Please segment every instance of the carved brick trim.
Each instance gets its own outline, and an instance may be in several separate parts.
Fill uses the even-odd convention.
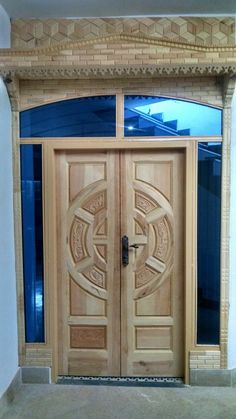
[[[86,66],[60,66],[60,68],[57,66],[44,66],[35,68],[31,67],[17,67],[13,66],[5,67],[0,69],[0,75],[4,78],[18,77],[20,79],[69,79],[82,78],[80,79],[119,78],[134,78],[153,77],[200,76],[219,76],[227,74],[230,76],[236,75],[236,64],[229,64],[222,65],[202,65],[171,65],[167,66],[149,65],[129,65],[105,66],[101,65],[100,67]]]
[[[44,55],[57,53],[61,51],[71,49],[71,50],[76,49],[82,48],[96,44],[111,42],[129,42],[156,46],[177,48],[183,50],[190,50],[198,52],[236,52],[236,45],[226,45],[222,46],[216,45],[207,46],[198,44],[197,43],[181,42],[172,41],[164,38],[160,39],[153,37],[147,36],[149,37],[135,35],[123,34],[118,34],[116,35],[112,35],[94,38],[95,39],[76,41],[72,42],[68,42],[44,48],[24,49],[0,49],[0,56],[27,56]]]

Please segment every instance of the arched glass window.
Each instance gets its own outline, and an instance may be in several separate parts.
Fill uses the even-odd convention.
[[[116,100],[115,96],[94,96],[82,98],[66,100],[37,107],[27,110],[21,112],[20,117],[20,134],[21,138],[34,137],[115,137],[116,133]]]
[[[130,95],[125,97],[125,116],[124,120],[125,132],[125,136],[156,136],[160,137],[167,136],[218,136],[222,135],[222,110],[209,106],[187,101],[172,98],[152,96],[138,96]]]

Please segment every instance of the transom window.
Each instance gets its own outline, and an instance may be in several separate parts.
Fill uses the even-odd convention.
[[[173,98],[152,96],[142,96],[128,95],[124,97],[124,120],[121,125],[124,130],[124,137],[193,137],[222,136],[222,110],[214,107],[193,102]],[[21,138],[66,137],[115,137],[117,125],[116,110],[116,96],[94,96],[82,98],[66,100],[37,107],[21,112],[20,119],[20,134]]]
[[[197,103],[172,98],[147,96],[131,96],[125,96],[125,116],[124,120],[125,132],[125,136],[156,136],[160,137],[171,136],[175,137],[184,136],[213,136],[222,134],[222,110]]]

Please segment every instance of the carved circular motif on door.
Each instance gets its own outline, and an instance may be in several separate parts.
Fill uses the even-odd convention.
[[[99,182],[96,187],[92,184],[89,188],[85,188],[73,201],[67,213],[68,227],[68,233],[67,260],[68,270],[71,276],[78,284],[78,285],[91,294],[98,298],[107,299],[106,283],[107,279],[107,225],[106,192],[104,182]]]
[[[151,294],[164,283],[171,273],[173,268],[173,212],[170,203],[160,191],[140,181],[136,181],[134,185],[135,191],[135,209],[134,214],[135,232],[140,248],[136,253],[135,268],[135,284],[134,299],[139,299],[147,296]]]

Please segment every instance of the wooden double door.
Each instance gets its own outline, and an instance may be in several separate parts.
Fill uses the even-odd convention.
[[[154,151],[106,151],[90,152],[66,150],[56,152],[56,196],[58,303],[58,370],[61,375],[120,376],[161,376],[182,377],[184,372],[184,280],[185,164],[184,152],[177,149]],[[122,236],[127,236],[129,243],[128,251],[122,245]]]

